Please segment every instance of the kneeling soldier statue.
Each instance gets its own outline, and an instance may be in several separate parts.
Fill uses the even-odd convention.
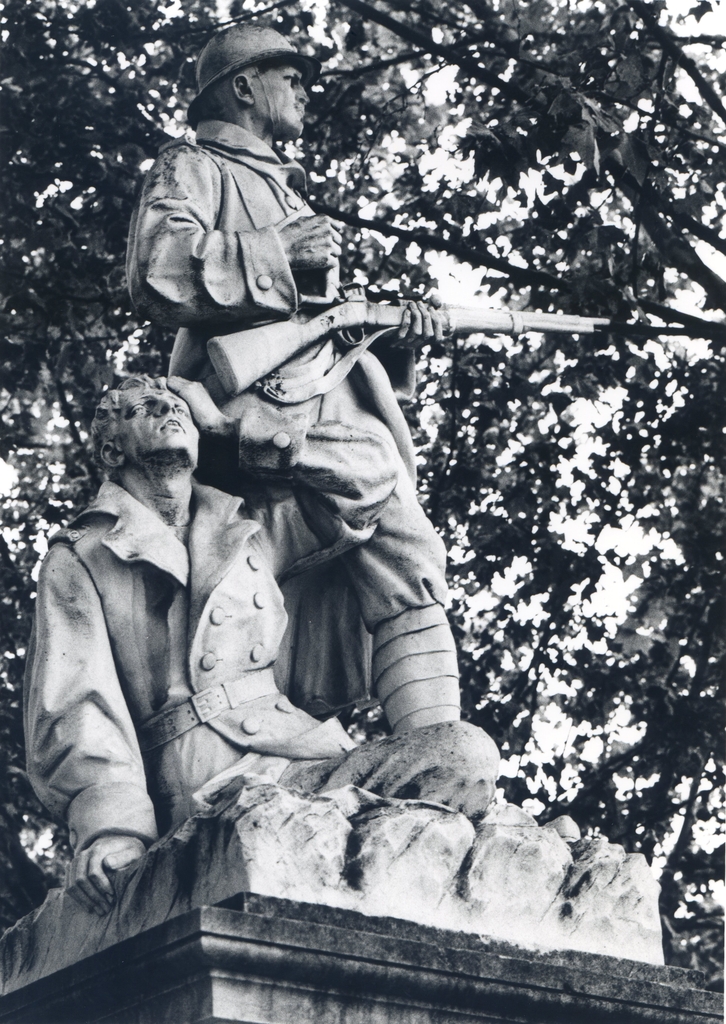
[[[200,805],[194,794],[213,794],[216,779],[257,774],[311,793],[353,784],[383,795],[443,802],[475,818],[485,811],[493,795],[499,755],[493,742],[482,730],[453,719],[448,693],[437,707],[425,685],[409,684],[401,701],[385,705],[393,736],[357,747],[335,717],[322,722],[294,705],[277,687],[273,670],[288,619],[276,578],[288,568],[279,555],[280,510],[249,516],[241,499],[194,481],[200,437],[186,402],[167,388],[164,378],[131,377],[101,399],[92,427],[96,455],[110,476],[93,503],[66,529],[54,534],[39,577],[35,624],[27,659],[25,717],[28,772],[39,797],[54,814],[67,822],[74,854],[68,877],[69,890],[87,909],[105,914],[114,902],[111,873],[133,862],[162,834],[185,820]],[[319,539],[296,528],[297,548],[288,543],[287,559],[306,559],[320,549]],[[416,711],[426,711],[417,729]]]

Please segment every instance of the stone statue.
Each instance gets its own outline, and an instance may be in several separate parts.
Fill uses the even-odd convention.
[[[167,389],[165,379],[129,378],[102,398],[92,428],[96,454],[112,478],[70,528],[55,534],[40,573],[35,623],[27,661],[25,708],[28,772],[40,799],[68,824],[75,855],[69,874],[70,892],[90,910],[105,913],[113,903],[112,873],[134,861],[163,833],[185,820],[196,808],[233,777],[262,776],[298,790],[321,792],[353,784],[383,795],[435,800],[475,817],[484,813],[493,795],[498,759],[496,747],[481,729],[440,716],[439,721],[410,731],[390,713],[394,736],[357,748],[335,717],[322,723],[297,707],[276,688],[273,669],[287,618],[273,567],[281,568],[275,518],[250,519],[240,498],[194,482],[199,436],[184,400]],[[289,553],[304,558],[321,545],[311,532],[308,546]]]
[[[127,270],[131,295],[141,314],[178,331],[168,378],[131,377],[101,398],[92,427],[95,452],[110,478],[71,526],[54,534],[38,580],[35,624],[27,657],[25,717],[28,774],[42,802],[68,825],[74,853],[65,891],[56,891],[0,943],[8,987],[19,987],[194,908],[227,904],[244,893],[393,917],[550,949],[567,948],[662,963],[656,884],[643,857],[581,832],[566,815],[541,827],[522,809],[492,801],[498,765],[497,747],[483,731],[461,721],[455,644],[445,615],[445,549],[416,500],[413,446],[396,398],[413,387],[412,347],[452,329],[447,310],[410,302],[396,315],[367,303],[367,315],[346,322],[339,310],[365,300],[339,288],[340,234],[306,205],[302,167],[279,157],[271,145],[298,138],[309,85],[320,68],[271,28],[237,25],[213,37],[197,60],[198,95],[188,111],[198,142],[170,142],[148,175],[131,225]],[[370,699],[380,699],[393,735],[356,747],[333,712]],[[370,324],[394,325],[400,347],[372,355]]]
[[[297,520],[319,537],[327,552],[312,559],[316,573],[299,575],[310,563],[296,565],[291,584],[281,581],[291,624],[283,644],[284,686],[304,708],[320,713],[372,698],[381,700],[390,720],[416,726],[460,717],[458,669],[454,642],[443,607],[446,596],[445,548],[416,500],[413,443],[395,395],[413,386],[411,344],[442,337],[443,323],[434,306],[410,302],[403,315],[397,341],[409,349],[391,349],[390,374],[359,338],[339,332],[291,355],[284,327],[264,351],[241,348],[255,384],[232,398],[225,392],[206,345],[211,338],[277,320],[298,325],[344,298],[337,284],[341,237],[327,217],[315,216],[304,199],[305,175],[299,164],[281,158],[271,145],[299,137],[306,103],[306,89],[320,68],[272,28],[234,26],[212,37],[197,61],[198,94],[188,114],[196,133],[196,146],[182,140],[166,145],[146,179],[130,229],[127,274],[132,298],[140,313],[162,326],[179,328],[170,364],[170,386],[186,397],[204,434],[199,478],[222,489],[244,495],[249,507],[288,501],[298,508]]]

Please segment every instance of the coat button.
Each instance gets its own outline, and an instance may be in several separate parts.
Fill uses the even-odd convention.
[[[211,610],[210,615],[210,620],[212,624],[217,625],[221,625],[226,617],[226,614],[223,608],[219,607],[216,607]]]
[[[276,702],[275,707],[282,712],[289,714],[293,712],[292,706],[287,698],[282,698]]]
[[[74,542],[80,539],[81,534],[78,530],[72,529],[69,530],[67,535],[70,540]]]
[[[203,655],[201,659],[201,666],[203,670],[208,671],[212,670],[215,667],[217,660],[216,656],[210,652]]]
[[[256,282],[259,289],[263,291],[266,291],[272,288],[273,282],[272,278],[268,274],[263,274],[258,276]]]
[[[291,438],[289,434],[283,431],[280,431],[274,435],[272,439],[273,445],[279,449],[284,449],[290,446],[291,442]]]
[[[253,599],[254,604],[257,609],[262,609],[266,606],[266,602],[265,595],[259,592],[254,594]]]
[[[262,644],[256,644],[252,649],[250,653],[250,659],[254,662],[258,662],[262,659],[264,652],[264,648]]]
[[[241,726],[244,732],[249,735],[253,735],[260,731],[261,727],[261,723],[260,720],[254,717],[250,717],[242,720]]]
[[[247,559],[248,564],[250,568],[254,571],[260,570],[260,559],[254,554],[250,554]]]

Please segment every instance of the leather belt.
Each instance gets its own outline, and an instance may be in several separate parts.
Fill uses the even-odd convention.
[[[199,725],[207,722],[228,710],[232,710],[242,704],[272,693],[279,694],[272,669],[268,668],[258,672],[250,673],[238,679],[209,687],[194,694],[183,702],[157,714],[142,725],[138,730],[139,745],[143,753],[167,743]]]

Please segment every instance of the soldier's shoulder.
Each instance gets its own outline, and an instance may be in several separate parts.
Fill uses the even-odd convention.
[[[186,138],[171,139],[161,147],[153,166],[148,173],[145,182],[145,189],[154,188],[161,183],[165,189],[177,186],[180,181],[188,181],[190,175],[195,179],[201,174],[205,179],[218,168],[221,162],[201,146]]]
[[[194,162],[218,165],[224,161],[220,155],[212,152],[205,146],[201,145],[185,136],[171,139],[160,147],[154,166],[161,166],[168,164]]]
[[[49,538],[49,549],[59,544],[83,551],[101,540],[114,525],[116,518],[107,512],[95,509],[91,505],[67,526],[59,530]]]
[[[159,158],[164,154],[169,153],[173,153],[177,151],[197,151],[199,148],[194,141],[185,136],[170,139],[161,145],[158,151]]]

